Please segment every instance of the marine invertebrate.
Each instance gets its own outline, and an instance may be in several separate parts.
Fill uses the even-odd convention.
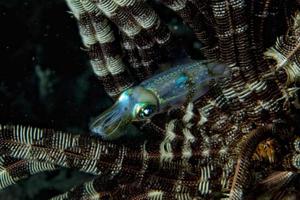
[[[106,139],[116,139],[122,135],[127,125],[133,121],[140,121],[149,119],[156,114],[166,112],[170,109],[173,109],[190,101],[194,101],[203,95],[208,91],[210,83],[220,78],[228,77],[230,73],[228,67],[222,64],[209,63],[205,61],[203,62],[199,62],[189,63],[179,66],[156,75],[151,78],[144,81],[137,86],[124,91],[120,96],[114,105],[98,117],[91,125],[91,131],[96,134]]]
[[[27,175],[31,175],[39,171],[51,170],[59,166],[74,168],[96,175],[94,180],[77,187],[53,199],[99,199],[103,198],[124,199],[216,199],[228,196],[229,199],[244,199],[252,192],[256,193],[255,186],[259,183],[272,187],[276,185],[288,185],[299,170],[299,139],[293,131],[294,122],[288,112],[291,106],[290,100],[295,94],[299,77],[300,56],[299,5],[292,1],[271,1],[215,0],[209,1],[161,0],[162,4],[177,13],[192,30],[203,45],[202,52],[206,58],[216,60],[229,66],[233,75],[230,80],[221,80],[199,100],[190,103],[170,112],[156,115],[146,122],[140,122],[135,125],[147,135],[140,141],[106,141],[86,135],[74,135],[57,131],[14,125],[1,125],[0,130],[0,150],[4,172],[1,181],[2,188]],[[85,0],[69,0],[68,3],[78,22],[83,42],[90,56],[93,68],[109,94],[114,98],[119,94],[153,74],[157,65],[161,62],[161,55],[167,55],[175,49],[172,35],[157,13],[146,1],[104,0],[99,1]],[[278,155],[270,153],[271,159],[252,159],[258,147],[269,138],[277,143]],[[266,52],[265,35],[270,36],[272,31],[278,39],[276,43],[271,37],[272,48]],[[268,29],[269,24],[282,19],[286,25],[282,28]],[[283,197],[275,188],[270,195]],[[264,151],[257,156],[264,158]],[[270,174],[271,178],[261,181]],[[273,171],[283,171],[274,175]],[[123,53],[127,59],[123,60]]]

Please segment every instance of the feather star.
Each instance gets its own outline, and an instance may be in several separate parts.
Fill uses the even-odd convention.
[[[132,92],[151,87],[153,75],[158,64],[169,58],[178,47],[176,37],[162,19],[164,15],[158,12],[160,7],[178,15],[191,30],[202,45],[201,51],[206,60],[214,60],[229,67],[231,79],[221,79],[197,100],[189,102],[171,112],[164,112],[151,116],[151,109],[157,110],[156,103],[147,110],[141,104],[134,113],[148,118],[147,122],[141,120],[135,126],[146,135],[142,140],[137,141],[133,139],[109,141],[87,135],[76,135],[59,131],[18,125],[0,125],[0,187],[4,188],[27,176],[64,167],[76,169],[96,176],[92,181],[84,183],[52,199],[103,199],[166,200],[228,199],[232,200],[255,199],[266,193],[270,199],[298,198],[299,190],[293,191],[292,188],[297,186],[297,179],[300,168],[300,139],[294,128],[297,123],[291,115],[292,101],[297,95],[300,72],[300,24],[299,1],[245,0],[161,0],[157,2],[133,0],[66,0],[78,24],[81,37],[96,76],[100,79],[107,93],[114,99],[121,94],[112,111]],[[177,96],[180,89],[171,87],[175,90],[167,90]],[[175,84],[184,81],[185,77],[176,78]],[[166,79],[162,83],[174,83],[174,79]],[[165,87],[160,88],[158,83],[154,88],[159,92]],[[145,88],[136,87],[140,82]],[[136,116],[128,118],[134,122]],[[268,42],[272,43],[272,48],[268,47]],[[198,77],[198,72],[190,76]],[[112,127],[106,127],[108,133]]]

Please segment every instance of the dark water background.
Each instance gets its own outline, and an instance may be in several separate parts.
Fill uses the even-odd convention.
[[[98,114],[113,102],[105,93],[102,86],[94,75],[88,62],[87,56],[81,49],[82,45],[75,19],[68,12],[68,8],[64,0],[53,0],[49,1],[35,0],[28,1],[14,0],[0,0],[0,123],[14,123],[52,128],[79,133],[85,132],[92,117]],[[47,199],[63,192],[91,177],[87,175],[71,170],[62,169],[54,172],[46,172],[21,181],[17,184],[0,191],[0,199],[10,200],[17,199]],[[200,47],[189,30],[182,26],[176,17],[154,3],[156,7],[175,33],[180,36],[181,40],[188,49],[192,49],[191,54],[197,55]]]
[[[76,23],[68,12],[68,8],[63,0],[42,1],[38,0],[27,1],[11,0],[0,0],[0,7],[0,106],[0,123],[11,123],[28,124],[43,127],[51,127],[56,129],[80,133],[86,130],[91,116],[102,110],[110,104],[111,100],[106,96],[100,83],[93,75],[85,53],[80,49],[81,43]],[[59,194],[90,178],[90,176],[71,170],[64,169],[53,172],[42,173],[20,182],[16,185],[12,186],[0,191],[0,199],[6,200],[15,199],[46,199]]]

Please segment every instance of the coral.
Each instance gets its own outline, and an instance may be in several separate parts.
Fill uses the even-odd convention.
[[[192,31],[201,44],[201,52],[206,59],[212,59],[229,66],[231,70],[231,77],[222,79],[216,83],[212,83],[209,92],[194,102],[188,102],[180,108],[154,116],[150,120],[134,123],[143,133],[143,137],[110,141],[106,141],[88,134],[75,135],[50,129],[40,129],[29,126],[13,125],[0,125],[1,178],[0,187],[4,188],[27,176],[61,167],[71,168],[95,175],[94,180],[75,187],[68,192],[52,199],[221,199],[253,199],[269,191],[268,197],[279,199],[297,197],[298,192],[293,191],[300,167],[299,137],[296,131],[297,123],[292,115],[300,74],[300,21],[299,5],[297,1],[223,0],[160,0],[161,5],[177,14]],[[176,44],[176,39],[152,4],[146,1],[130,0],[66,0],[78,24],[85,50],[88,54],[94,71],[109,95],[114,99],[122,92],[153,75],[160,65],[173,58],[181,47]],[[265,190],[257,189],[261,185]]]

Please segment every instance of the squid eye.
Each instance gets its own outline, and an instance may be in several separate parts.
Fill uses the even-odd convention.
[[[137,114],[138,116],[138,118],[143,119],[149,118],[150,117],[154,114],[156,110],[156,106],[154,105],[147,105],[145,106],[140,108]]]

